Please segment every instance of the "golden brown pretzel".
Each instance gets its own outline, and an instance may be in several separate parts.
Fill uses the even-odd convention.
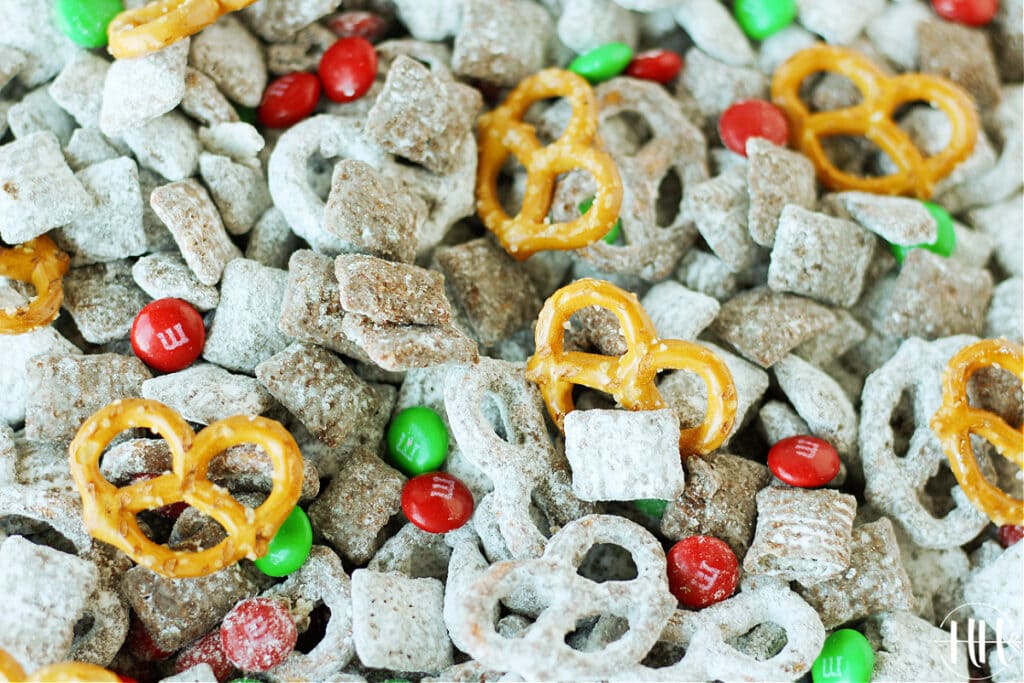
[[[69,269],[69,257],[57,248],[49,237],[41,236],[23,244],[12,247],[0,247],[0,276],[23,282],[31,282],[36,290],[36,297],[24,306],[9,310],[0,309],[0,334],[21,334],[49,324],[56,318],[63,301],[62,279]]]
[[[138,8],[122,12],[115,17],[107,28],[109,50],[114,57],[120,59],[137,57],[166,47],[184,38],[197,33],[226,13],[240,9],[252,4],[256,0],[156,0]]]
[[[605,281],[586,278],[574,282],[557,291],[546,301],[536,324],[536,352],[527,363],[527,378],[538,384],[552,418],[561,430],[566,414],[574,409],[572,395],[573,387],[578,384],[611,394],[623,406],[632,410],[653,410],[667,407],[655,384],[657,373],[665,369],[685,370],[697,374],[707,385],[707,411],[703,422],[696,427],[684,430],[680,433],[680,452],[684,455],[709,453],[722,444],[734,424],[736,408],[736,392],[730,371],[716,355],[704,347],[684,341],[658,339],[653,324],[635,296]],[[619,358],[588,353],[564,350],[564,329],[573,313],[588,306],[597,306],[610,310],[618,318],[627,346],[627,352]]]
[[[94,537],[116,546],[140,564],[164,576],[179,578],[208,575],[245,557],[256,559],[266,553],[268,544],[298,502],[302,481],[302,456],[291,434],[276,421],[261,417],[237,415],[210,425],[196,434],[173,409],[153,400],[125,399],[107,405],[84,422],[70,446],[70,471],[82,499],[84,525]],[[172,453],[172,471],[119,489],[104,479],[99,470],[99,459],[107,445],[120,431],[140,427],[152,429],[166,441]],[[138,526],[135,514],[182,500],[217,521],[228,535],[217,545],[197,552],[175,551],[150,541]],[[274,465],[273,488],[264,502],[253,511],[241,505],[226,490],[211,483],[206,476],[209,460],[228,448],[245,442],[261,447]]]

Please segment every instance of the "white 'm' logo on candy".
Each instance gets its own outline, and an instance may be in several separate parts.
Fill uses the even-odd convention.
[[[829,657],[823,660],[821,669],[822,675],[824,679],[841,677],[843,672],[842,663],[843,656],[839,655],[840,656]]]
[[[430,497],[440,497],[447,500],[452,498],[454,494],[454,481],[445,478],[437,477],[432,478],[432,483]]]
[[[416,442],[411,434],[406,433],[402,433],[397,444],[396,449],[400,454],[406,457],[415,457],[419,455],[420,448],[420,444]]]
[[[176,323],[173,327],[165,329],[163,332],[158,332],[157,336],[161,344],[165,350],[170,351],[189,343],[190,340],[184,332],[181,323]],[[177,332],[177,337],[174,336]]]
[[[820,447],[816,442],[802,439],[797,441],[794,446],[794,450],[796,454],[802,457],[810,459],[816,456]]]
[[[705,591],[709,590],[717,580],[722,571],[707,564],[706,560],[702,560],[699,567],[695,573],[698,579],[698,586]]]

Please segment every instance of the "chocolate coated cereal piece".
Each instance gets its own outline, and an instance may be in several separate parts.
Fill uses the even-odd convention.
[[[737,24],[728,8],[713,0],[684,0],[675,6],[673,13],[674,19],[687,34],[698,48],[711,57],[727,64],[741,66],[753,64],[754,54],[747,38]],[[658,3],[667,7],[670,3]],[[638,4],[634,0],[629,5]],[[646,7],[651,2],[643,2]]]
[[[242,255],[238,247],[234,246],[228,238],[219,214],[204,186],[194,179],[189,179],[158,187],[150,197],[150,205],[171,232],[187,264],[196,274],[196,278],[205,285],[217,285],[227,262]]]
[[[685,191],[684,208],[694,221],[698,230],[710,249],[733,271],[743,270],[757,262],[761,256],[761,251],[750,235],[748,224],[749,198],[748,198],[745,166],[738,165],[709,180],[687,186]]]
[[[721,302],[734,296],[741,287],[741,283],[746,279],[732,271],[730,267],[717,256],[694,248],[684,254],[677,267],[675,274],[675,278],[692,290],[711,296]]]
[[[747,67],[730,65],[713,58],[699,48],[694,47],[687,51],[684,57],[685,67],[680,75],[680,84],[693,96],[696,108],[702,116],[709,120],[716,119],[735,101],[750,99],[764,99],[768,93],[768,79],[758,71]]]
[[[29,390],[28,373],[26,362],[34,356],[45,354],[76,354],[81,352],[50,325],[18,335],[0,335],[0,357],[3,361],[0,365],[0,386],[4,387],[4,391],[0,393],[0,423],[17,424],[24,420],[26,403]],[[0,285],[0,310],[8,307],[24,305],[28,300],[9,286]]]
[[[10,106],[7,112],[7,123],[15,138],[24,137],[35,132],[49,131],[55,134],[62,146],[67,144],[75,126],[72,117],[54,101],[46,87],[41,87],[23,96],[20,101]]]
[[[88,561],[48,547],[34,544],[20,536],[10,536],[0,544],[0,588],[4,597],[4,609],[0,611],[0,630],[4,635],[4,649],[26,669],[33,670],[47,665],[65,661],[74,637],[74,627],[87,608],[89,598],[96,586],[98,579],[96,567]]]
[[[1000,3],[994,20],[990,26],[992,46],[995,50],[997,58],[996,62],[1003,81],[1009,83],[1020,82],[1024,76],[1024,27],[1022,27],[1022,16],[1024,12],[1021,0],[1006,0]]]
[[[331,258],[306,250],[300,250],[293,253],[288,263],[288,280],[278,324],[281,331],[299,341],[317,344],[343,355],[365,361],[370,359],[359,346],[348,339],[342,325],[347,314],[341,305],[338,283],[334,275],[335,265]]]
[[[186,38],[161,49],[136,58],[115,60],[108,69],[103,88],[103,94],[99,120],[100,130],[107,136],[116,137],[172,110],[178,105],[185,93],[185,73],[190,41]]]
[[[230,370],[252,374],[258,364],[286,348],[290,341],[277,326],[287,281],[287,272],[274,268],[269,268],[251,260],[236,258],[225,267],[221,291],[221,300],[214,314],[203,351],[203,358]]]
[[[450,298],[462,311],[468,319],[475,337],[484,346],[492,345],[506,338],[535,318],[541,307],[542,303],[531,280],[521,266],[487,238],[480,238],[456,246],[439,248],[434,255],[444,277]]]
[[[245,252],[245,258],[272,268],[287,269],[290,255],[294,252],[299,245],[299,238],[290,228],[282,213],[276,208],[269,208],[260,218],[250,232]]]
[[[446,576],[452,549],[445,543],[445,534],[434,534],[422,530],[413,524],[407,523],[394,535],[385,542],[370,561],[366,568],[379,572],[397,572],[413,578],[431,577],[444,580]]]
[[[975,618],[982,619],[990,625],[996,625],[1001,617],[1005,630],[1003,636],[1007,644],[1017,642],[1024,634],[1022,623],[1022,586],[1024,582],[1024,545],[1018,542],[987,561],[978,562],[964,581],[964,600],[970,604]],[[1002,680],[1013,681],[1015,667],[1020,668],[1021,654],[1008,644],[1006,656],[1008,666],[1003,667],[998,657],[991,657],[993,672],[1000,672]]]
[[[342,445],[355,423],[374,413],[377,394],[373,388],[354,374],[340,359],[324,349],[312,345],[294,344],[261,363],[255,369],[256,377],[280,402],[301,420],[310,431],[322,441],[333,447]]]
[[[810,433],[831,443],[837,450],[847,466],[859,470],[860,464],[857,452],[858,415],[852,403],[838,383],[829,374],[794,355],[789,354],[773,366],[774,375],[781,389],[802,419],[807,422]]]
[[[326,50],[338,40],[338,35],[321,24],[313,23],[298,31],[285,42],[272,44],[267,47],[267,70],[276,77],[297,71],[316,71],[322,57]],[[363,97],[374,97],[375,93],[369,92]]]
[[[200,151],[200,145],[193,124],[184,116],[175,110],[123,132],[121,139],[132,151],[141,167],[149,168],[169,181],[181,181],[193,175],[197,167]]]
[[[216,366],[208,364],[198,364],[183,370],[144,381],[141,389],[143,398],[153,399],[170,406],[180,413],[186,420],[206,425],[237,414],[254,415],[263,414],[277,404],[258,381],[250,377],[232,374]]]
[[[69,271],[63,281],[65,295],[64,304],[85,340],[95,344],[104,344],[128,337],[133,320],[140,309],[148,302],[148,298],[142,290],[137,287],[131,276],[131,267],[127,261],[123,260],[75,268]]]
[[[806,209],[813,209],[816,201],[815,169],[809,159],[801,154],[775,145],[761,138],[753,137],[747,140],[748,171],[747,175],[750,206],[748,217],[748,228],[754,241],[762,246],[769,247],[773,245],[781,214],[786,205],[793,204]]]
[[[345,558],[358,566],[370,560],[383,542],[382,531],[390,518],[399,512],[401,492],[406,478],[385,463],[370,450],[357,449],[351,455],[328,486],[309,508],[308,513],[314,528]]]
[[[52,4],[46,0],[5,0],[0,6],[0,12],[5,19],[0,25],[0,44],[19,50],[26,58],[18,74],[18,80],[27,87],[34,87],[43,83],[55,76],[78,49],[63,33],[56,24]]]
[[[894,356],[871,374],[865,382],[861,403],[860,446],[866,484],[865,496],[872,505],[895,520],[917,545],[927,548],[952,548],[967,542],[976,536],[988,522],[987,518],[969,502],[957,485],[951,489],[952,509],[944,514],[939,513],[925,489],[929,479],[949,464],[929,421],[941,404],[941,375],[950,355],[975,339],[971,337],[954,337],[929,344],[915,338],[905,341]],[[893,422],[907,426],[897,435]],[[902,398],[909,391],[909,403],[904,404]]]
[[[967,213],[967,219],[971,226],[980,232],[992,237],[996,243],[995,260],[1004,271],[1018,277],[1022,275],[1022,261],[1020,255],[1024,249],[1024,234],[1015,227],[1024,224],[1024,198],[1021,194],[998,203],[974,209]]]
[[[332,680],[350,662],[354,652],[352,632],[352,596],[351,583],[337,555],[325,546],[314,545],[304,565],[284,581],[264,592],[262,596],[286,598],[293,609],[306,614],[322,604],[331,612],[324,635],[314,648],[307,653],[295,649],[285,661],[264,673],[273,680],[287,681],[304,680]]]
[[[147,249],[146,237],[143,224],[143,202],[136,163],[128,156],[92,165],[78,172],[75,176],[97,201],[95,208],[82,213],[56,233],[56,241],[61,248],[72,255],[72,265],[83,265],[97,262],[114,261],[144,253]]]
[[[720,452],[705,456],[692,456],[683,460],[686,477],[686,486],[674,500],[670,500],[661,521],[661,532],[671,540],[679,540],[690,535],[710,535],[725,541],[736,555],[738,560],[742,561],[753,538],[756,513],[755,493],[767,485],[771,476],[765,465],[727,453]]]
[[[335,166],[324,214],[324,229],[336,237],[345,246],[345,251],[369,254],[386,260],[411,263],[415,257],[417,229],[426,217],[428,207],[420,197],[404,191],[396,181],[382,175],[367,163],[356,160],[343,160]]]
[[[713,298],[691,290],[673,280],[665,280],[652,287],[641,299],[641,305],[654,323],[658,337],[665,339],[680,339],[692,342],[714,319],[720,308],[718,301]]]
[[[49,488],[34,481],[28,484],[6,484],[0,488],[0,518],[5,520],[5,533],[15,532],[30,535],[42,530],[52,529],[72,544],[77,552],[84,553],[94,547],[92,538],[84,526],[81,517],[80,498],[65,486]],[[27,528],[19,528],[26,520],[32,524]],[[61,454],[66,450],[62,447],[56,450]],[[20,521],[11,527],[15,519]]]
[[[987,270],[966,266],[923,249],[914,249],[907,255],[882,314],[881,331],[904,338],[915,336],[931,339],[959,334],[980,334],[983,329],[985,312],[991,297],[992,278]]]
[[[185,90],[180,106],[184,112],[204,125],[212,125],[216,123],[239,121],[237,112],[210,77],[192,66],[186,68],[185,79]]]
[[[910,198],[879,195],[863,192],[841,192],[835,196],[853,220],[857,221],[862,227],[875,233],[890,243],[907,246],[934,242],[937,235],[937,224],[922,202]]]
[[[4,45],[0,45],[0,89],[12,81],[25,65],[27,60],[26,54],[17,49]]]
[[[557,36],[561,42],[572,51],[580,54],[609,42],[621,42],[634,47],[637,42],[639,30],[637,17],[622,7],[609,0],[566,0],[561,3],[561,13],[557,22]]]
[[[419,671],[436,672],[452,665],[452,649],[442,614],[444,586],[439,580],[428,578],[411,578],[395,573],[383,573],[365,569],[357,569],[352,576],[353,635],[357,654],[364,665],[401,671]]]
[[[70,168],[77,172],[95,164],[116,159],[121,156],[118,152],[96,128],[77,128],[72,134],[71,138],[64,150],[66,159]]]
[[[161,679],[159,683],[205,683],[212,680],[216,680],[216,676],[209,664],[203,662],[173,675]]]
[[[460,27],[454,41],[452,60],[453,70],[462,77],[473,78],[501,86],[513,86],[523,79],[541,70],[545,64],[546,49],[553,30],[553,23],[549,12],[535,3],[522,0],[488,0],[480,2],[466,2],[462,12]]]
[[[761,574],[799,582],[806,586],[840,575],[849,567],[851,554],[851,530],[856,507],[856,499],[850,495],[827,489],[812,489],[767,487],[757,493],[757,524],[754,538],[743,562],[744,570],[752,574]]]
[[[452,362],[471,362],[477,359],[477,344],[454,326],[446,323],[438,325],[411,325],[391,323],[377,323],[364,316],[349,314],[343,322],[343,329],[349,340],[359,346],[376,366],[389,371],[400,371]]]
[[[891,521],[884,517],[879,521],[859,526],[853,530],[849,558],[849,570],[811,585],[802,582],[800,593],[818,612],[825,627],[831,629],[853,620],[865,617],[875,612],[890,612],[912,609],[913,599],[910,582],[900,560],[900,555]]]
[[[423,41],[441,41],[457,33],[465,0],[395,0],[398,18],[414,37]]]
[[[842,356],[853,347],[863,341],[867,335],[867,331],[853,315],[842,309],[833,309],[836,321],[831,327],[802,343],[793,350],[793,354],[819,367],[825,367]]]
[[[476,114],[482,103],[480,94],[474,89],[456,82],[443,80],[432,74],[428,68],[403,54],[395,59],[388,73],[384,88],[367,115],[365,129],[367,137],[389,152],[418,163],[435,173],[446,174],[455,170],[459,164],[460,148],[467,132],[471,131]]]
[[[800,23],[809,30],[820,35],[830,44],[846,45],[854,41],[871,19],[880,13],[886,6],[885,0],[853,0],[840,7],[825,0],[801,0],[798,4]]]
[[[920,69],[922,73],[936,74],[952,81],[968,92],[982,111],[1000,103],[1000,79],[990,44],[984,31],[957,23],[937,19],[920,23],[917,28]]]
[[[112,401],[128,397],[141,397],[142,382],[152,376],[144,365],[138,358],[116,354],[107,353],[86,355],[57,354],[35,356],[27,364],[29,392],[26,407],[26,437],[33,440],[50,440],[70,442],[84,420]]]
[[[992,301],[987,312],[984,335],[989,338],[1002,337],[1020,342],[1024,331],[1024,322],[1022,322],[1022,310],[1024,310],[1024,282],[1021,277],[1014,277],[1003,281],[994,289]]]
[[[236,162],[226,156],[204,152],[199,156],[199,171],[219,211],[225,227],[229,233],[236,235],[247,233],[261,216],[272,204],[266,180],[261,167],[253,168],[245,164]]]
[[[342,307],[349,313],[357,314],[379,323],[431,325],[449,322],[451,316],[451,307],[444,295],[444,278],[440,273],[412,265],[393,263],[370,256],[347,254],[336,257],[335,268]]]
[[[241,11],[241,15],[252,30],[267,42],[279,42],[288,38],[297,31],[335,10],[339,4],[339,0],[266,0],[247,7]]]
[[[23,243],[69,221],[93,208],[96,202],[71,171],[64,159],[58,140],[52,132],[41,131],[0,146],[0,239],[10,244]]]
[[[723,304],[711,328],[712,332],[735,348],[740,354],[765,368],[770,367],[803,342],[828,329],[835,321],[835,316],[830,310],[808,299],[790,294],[774,292],[762,287],[742,292]]]
[[[859,299],[871,257],[875,248],[875,237],[855,223],[808,210],[795,205],[786,205],[780,214],[768,272],[768,286],[777,291],[788,291],[810,297],[833,305],[850,307]]]
[[[260,104],[267,81],[267,70],[261,45],[234,15],[225,15],[191,39],[189,61],[191,65],[211,78],[226,97],[244,106],[254,107]]]
[[[163,577],[141,566],[137,566],[125,572],[120,583],[122,592],[157,647],[165,652],[172,652],[214,628],[237,602],[257,594],[259,587],[239,564],[234,564],[212,574],[196,578],[173,579]]]
[[[170,297],[183,299],[195,307],[202,313],[217,308],[220,296],[216,286],[202,284],[177,252],[158,252],[138,259],[132,267],[132,275],[137,285],[151,297],[157,299]]]
[[[969,681],[966,649],[963,643],[956,644],[955,659],[951,657],[949,630],[938,628],[930,623],[907,612],[896,611],[876,614],[869,617],[865,625],[865,634],[875,652],[875,660],[872,681],[898,681],[911,679],[957,681],[963,683]]]

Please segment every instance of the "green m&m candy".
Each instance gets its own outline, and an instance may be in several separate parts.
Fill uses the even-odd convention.
[[[921,201],[937,224],[937,235],[935,241],[928,244],[924,244],[907,246],[890,244],[890,248],[897,261],[902,264],[910,250],[917,248],[922,248],[948,258],[954,251],[956,243],[956,235],[952,218],[946,210],[934,202]]]
[[[793,22],[797,13],[797,8],[795,0],[735,0],[733,7],[734,14],[738,24],[747,36],[755,40],[762,40],[784,28]]]
[[[107,44],[107,27],[116,15],[124,10],[122,0],[56,0],[55,6],[56,22],[61,31],[73,42],[81,47],[90,48],[102,47]]]
[[[658,499],[640,499],[633,502],[634,507],[643,514],[654,519],[659,519],[664,516],[664,513],[667,507],[667,501]]]
[[[576,73],[585,78],[591,83],[598,83],[609,79],[623,72],[632,60],[633,52],[629,46],[623,43],[611,42],[594,48],[576,57],[568,66],[568,70]]]
[[[602,239],[608,244],[614,244],[620,235],[621,231],[621,219],[617,219],[615,223],[610,230],[606,233]],[[593,196],[579,203],[578,208],[581,214],[585,214],[591,207],[593,203]]]
[[[441,417],[428,407],[414,406],[401,411],[395,417],[388,428],[387,439],[389,453],[396,466],[407,475],[414,476],[438,470],[447,456],[449,441],[448,431]]]
[[[255,566],[266,575],[274,577],[283,577],[299,569],[309,556],[312,545],[312,527],[306,514],[300,507],[295,507],[269,543],[268,552],[262,557],[254,561]]]
[[[812,678],[815,683],[869,683],[873,672],[874,664],[873,650],[865,637],[858,631],[851,629],[840,629],[831,634],[825,641],[821,652],[812,667]]]

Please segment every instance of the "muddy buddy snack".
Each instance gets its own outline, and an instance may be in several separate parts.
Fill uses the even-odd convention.
[[[0,681],[404,682],[425,681],[920,681],[1023,681],[1024,415],[1024,51],[1019,0],[0,0],[0,504]]]

